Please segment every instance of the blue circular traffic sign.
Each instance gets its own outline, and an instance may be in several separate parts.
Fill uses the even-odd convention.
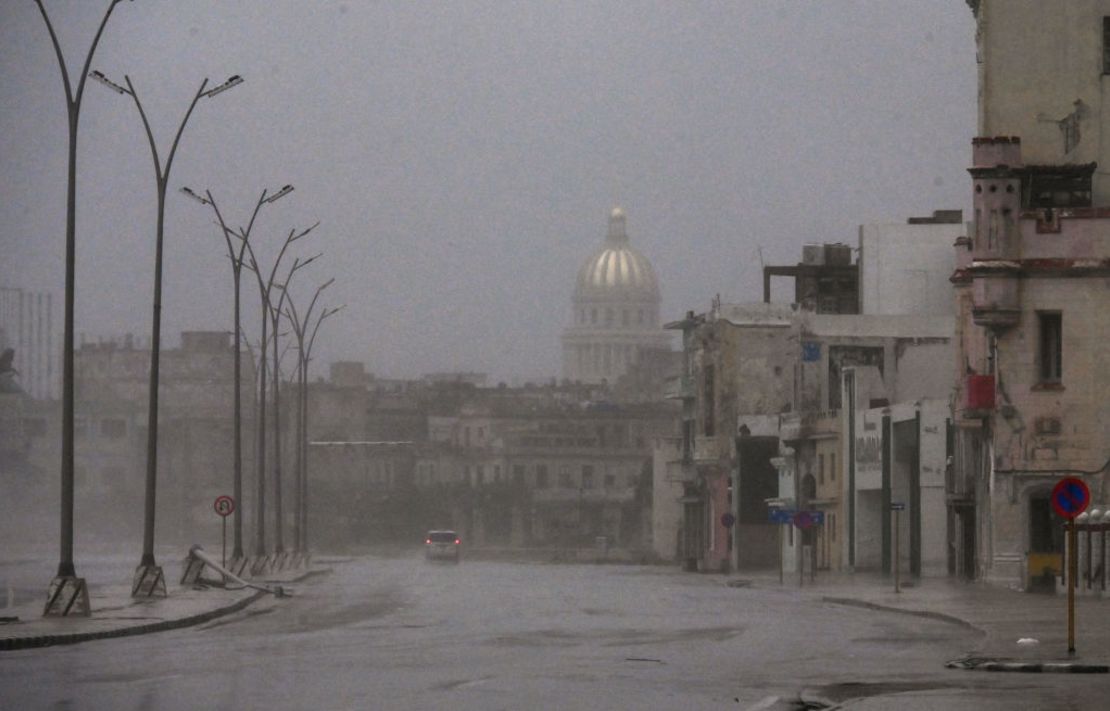
[[[1062,517],[1069,520],[1073,519],[1081,513],[1088,507],[1090,500],[1090,494],[1089,489],[1083,481],[1074,477],[1068,477],[1059,481],[1053,488],[1050,499],[1054,510]]]

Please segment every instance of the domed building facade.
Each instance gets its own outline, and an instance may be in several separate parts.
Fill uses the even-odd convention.
[[[572,324],[563,332],[563,377],[569,380],[589,383],[614,382],[651,351],[670,351],[670,335],[661,328],[659,282],[651,263],[629,244],[624,211],[618,207],[611,211],[605,243],[589,257],[579,270],[572,302]]]

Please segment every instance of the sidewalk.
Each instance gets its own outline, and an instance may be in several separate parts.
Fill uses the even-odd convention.
[[[224,588],[213,586],[183,587],[177,584],[181,574],[180,566],[170,565],[166,567],[168,597],[140,600],[132,598],[130,585],[124,584],[90,589],[91,617],[42,617],[42,602],[29,602],[2,610],[5,617],[18,617],[18,621],[0,624],[0,651],[34,648],[164,631],[196,625],[243,609],[269,593],[249,588]],[[252,582],[289,584],[326,572],[328,568],[310,567],[271,573]]]
[[[806,579],[799,589],[797,575],[787,575],[781,585],[782,593],[807,596],[825,603],[871,608],[941,620],[976,630],[981,636],[969,656],[1046,663],[1066,662],[1105,665],[1110,662],[1110,601],[1080,595],[1076,597],[1076,655],[1067,654],[1067,603],[1065,594],[1047,595],[1026,593],[983,583],[966,582],[944,577],[905,581],[899,594],[894,592],[892,578],[870,573],[826,573],[818,573],[816,583]],[[730,585],[743,581],[761,589],[775,589],[780,587],[777,573],[756,575],[731,576]],[[1020,647],[1016,642],[1023,638],[1037,639],[1038,644]]]

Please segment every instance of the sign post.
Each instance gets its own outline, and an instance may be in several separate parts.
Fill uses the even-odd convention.
[[[894,549],[893,563],[894,581],[894,593],[900,593],[900,551],[899,547],[900,521],[900,512],[905,509],[905,502],[892,502],[890,507],[894,514],[894,533],[893,537]]]
[[[1090,500],[1090,493],[1086,484],[1080,479],[1073,477],[1066,477],[1058,482],[1052,490],[1050,501],[1056,513],[1067,520],[1067,573],[1066,580],[1068,613],[1067,617],[1068,633],[1068,655],[1075,655],[1075,588],[1078,582],[1077,531],[1074,519],[1088,507]]]
[[[221,563],[222,567],[226,568],[226,529],[227,517],[235,511],[235,502],[232,497],[225,495],[221,495],[216,498],[213,505],[216,512],[221,518],[222,524],[222,530]]]
[[[783,526],[788,525],[792,522],[795,512],[791,510],[782,508],[769,508],[769,518],[771,523],[777,524],[777,528],[779,580],[780,585],[784,584]]]

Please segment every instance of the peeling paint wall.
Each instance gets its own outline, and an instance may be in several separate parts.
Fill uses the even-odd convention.
[[[1110,0],[981,0],[978,13],[977,54],[979,65],[979,136],[1021,136],[1027,164],[1046,164],[1098,162],[1100,166],[1110,165],[1110,142],[1103,136],[1110,78],[1104,71],[1103,17],[1110,16]],[[1095,204],[1110,204],[1110,181],[1105,173],[1095,173]]]

